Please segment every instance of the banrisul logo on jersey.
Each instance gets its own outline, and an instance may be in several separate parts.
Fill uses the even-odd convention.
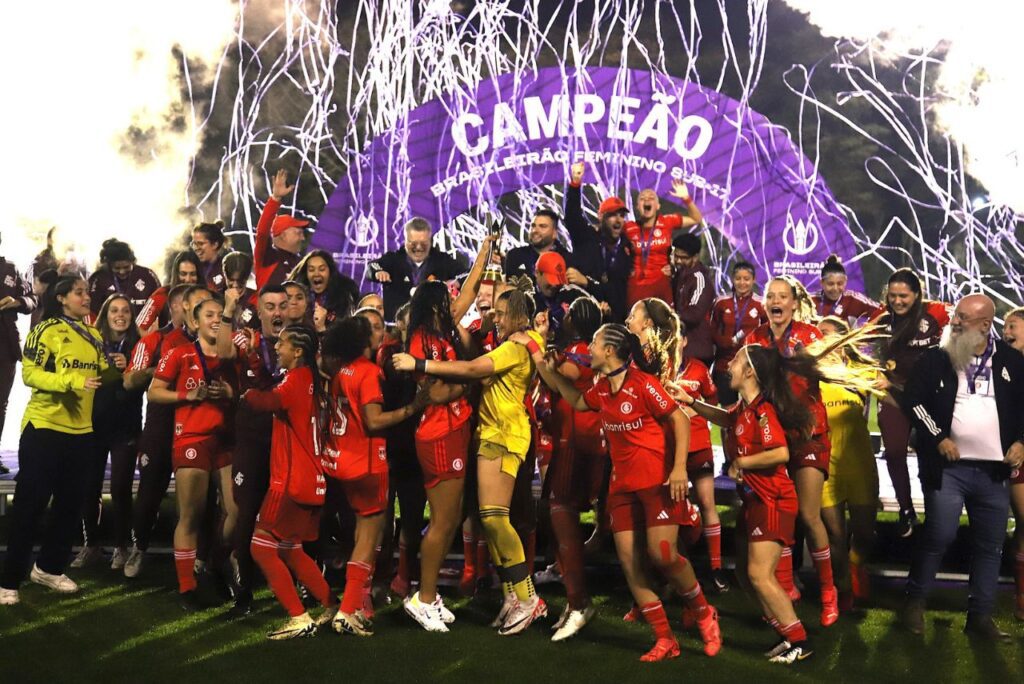
[[[550,185],[549,197],[556,208],[573,162],[587,162],[585,181],[598,196],[619,195],[631,208],[635,192],[652,187],[663,199],[663,211],[674,211],[668,203],[672,180],[685,180],[709,227],[725,236],[743,256],[771,274],[791,273],[813,287],[821,264],[832,251],[846,259],[856,254],[846,219],[814,165],[795,145],[788,132],[740,102],[691,81],[635,69],[555,66],[525,73],[505,74],[480,81],[474,89],[447,94],[413,108],[359,149],[353,151],[347,174],[337,182],[311,243],[336,255],[343,270],[357,278],[363,277],[366,262],[402,244],[402,227],[413,215],[425,218],[436,228],[447,228],[438,246],[473,254],[487,230],[473,231],[462,228],[469,216],[495,216],[503,196]],[[857,290],[863,283],[858,263],[848,262],[850,287]]]

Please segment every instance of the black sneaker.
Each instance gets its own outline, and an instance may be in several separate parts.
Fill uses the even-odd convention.
[[[911,510],[901,511],[899,515],[899,521],[897,527],[897,533],[900,538],[908,538],[912,536],[914,529],[919,523],[918,517],[915,512]]]
[[[727,572],[723,569],[713,569],[711,572],[712,584],[716,592],[720,594],[728,592],[731,586]]]
[[[191,590],[183,593],[179,593],[177,598],[179,607],[186,613],[192,613],[204,610],[206,607],[201,600],[196,590]]]
[[[240,619],[251,615],[253,611],[253,596],[250,590],[239,590],[236,595],[234,601],[234,605],[226,612],[225,617],[230,620]]]
[[[769,662],[780,664],[790,665],[798,661],[804,660],[814,653],[809,641],[804,641],[792,643],[789,648],[774,656],[769,658]]]

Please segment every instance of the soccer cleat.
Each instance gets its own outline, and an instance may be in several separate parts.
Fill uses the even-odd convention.
[[[643,621],[642,613],[638,605],[634,603],[629,611],[621,618],[628,623],[634,623]],[[685,624],[685,611],[684,613],[684,626]]]
[[[226,618],[230,620],[239,619],[246,617],[252,614],[253,608],[253,596],[250,590],[239,590],[235,596],[233,605],[225,614]]]
[[[596,611],[592,605],[589,605],[582,610],[571,610],[568,615],[564,616],[563,622],[552,637],[552,642],[557,642],[566,640],[578,633],[590,620],[594,615]]]
[[[804,660],[813,654],[813,650],[807,641],[792,643],[789,648],[776,655],[769,658],[769,662],[781,664],[790,665],[798,661]]]
[[[308,613],[304,613],[298,616],[290,618],[286,623],[276,630],[267,633],[267,638],[271,640],[285,640],[312,636],[316,634],[317,626]]]
[[[103,560],[103,552],[100,547],[88,546],[84,546],[70,563],[70,567],[74,569],[80,569]]]
[[[0,605],[14,605],[20,603],[19,593],[17,589],[0,588]]]
[[[773,658],[790,649],[792,645],[787,639],[783,638],[772,647],[764,653],[764,656],[769,659]]]
[[[490,626],[496,629],[500,628],[504,623],[511,612],[515,607],[517,600],[514,594],[506,594],[504,597],[502,606],[497,616],[492,622]]]
[[[916,513],[910,510],[900,512],[899,517],[899,521],[897,525],[897,533],[900,538],[909,538],[913,533],[915,528],[919,523]]]
[[[189,613],[203,611],[206,607],[202,602],[196,589],[177,594],[178,604],[182,611]]]
[[[128,558],[128,552],[126,548],[120,547],[116,547],[113,552],[111,563],[111,570],[123,570]]]
[[[558,568],[557,563],[552,563],[543,570],[539,571],[534,574],[534,584],[536,585],[562,583],[562,576]]]
[[[314,620],[318,628],[331,624],[340,609],[340,603],[335,603],[334,605],[324,608],[323,610]]]
[[[834,587],[822,589],[821,599],[822,603],[821,614],[821,623],[823,627],[828,627],[836,623],[839,617],[838,596],[837,591]]]
[[[521,633],[529,627],[534,621],[547,615],[547,605],[539,596],[535,596],[527,602],[517,601],[513,609],[508,615],[505,621],[498,630],[499,635],[509,636]]]
[[[447,624],[451,624],[455,622],[455,615],[446,607],[440,594],[436,594],[434,602],[431,604],[438,614],[443,623]]]
[[[406,613],[415,620],[426,630],[432,632],[448,632],[449,630],[439,614],[432,604],[426,604],[420,601],[418,591],[411,596],[403,600],[403,606]]]
[[[712,581],[712,585],[715,591],[720,594],[728,592],[730,588],[731,584],[729,580],[727,572],[723,569],[716,569],[711,571]]]
[[[640,661],[645,662],[655,662],[678,657],[680,653],[679,643],[675,639],[659,638],[653,647],[647,653],[640,657]]]
[[[714,657],[720,652],[722,645],[722,639],[717,610],[710,605],[702,618],[697,621],[698,628],[704,645],[703,649],[705,654],[710,657]]]
[[[123,573],[126,578],[135,578],[139,576],[143,563],[145,552],[134,545],[130,550],[123,568]]]
[[[33,582],[49,588],[60,593],[75,593],[79,591],[79,586],[72,580],[64,574],[58,575],[49,574],[39,569],[38,565],[33,565],[30,575],[30,580]]]
[[[346,633],[362,637],[368,637],[373,636],[373,632],[372,623],[358,612],[354,614],[349,614],[338,610],[331,623],[333,630],[337,633],[342,634]]]

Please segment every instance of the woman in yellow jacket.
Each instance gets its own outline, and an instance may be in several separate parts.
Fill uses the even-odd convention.
[[[106,359],[99,331],[82,321],[91,312],[87,282],[79,276],[63,276],[49,286],[44,299],[43,319],[32,330],[27,338],[22,361],[22,378],[33,393],[24,414],[19,450],[19,467],[6,557],[0,581],[0,606],[18,603],[18,587],[28,574],[30,580],[61,593],[75,593],[78,585],[64,574],[82,511],[84,487],[92,445],[92,413],[94,393],[103,380],[121,378]],[[34,531],[52,496],[52,513],[43,534],[41,550],[35,565],[31,564]]]

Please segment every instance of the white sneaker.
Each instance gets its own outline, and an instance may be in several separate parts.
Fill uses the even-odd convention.
[[[19,594],[18,590],[14,589],[0,588],[0,605],[14,605],[20,602]]]
[[[557,563],[552,563],[543,570],[535,573],[534,576],[534,584],[536,585],[562,583],[562,575],[558,570]]]
[[[589,621],[595,613],[593,605],[589,605],[582,610],[572,610],[566,618],[564,622],[555,633],[552,637],[552,642],[557,642],[565,640],[577,634]]]
[[[103,552],[100,547],[84,546],[70,563],[70,567],[74,569],[79,569],[100,561],[103,559]]]
[[[299,616],[290,619],[278,629],[268,633],[267,638],[271,640],[284,640],[312,636],[316,634],[317,626],[308,613],[304,613]]]
[[[116,547],[113,552],[111,563],[111,570],[123,570],[128,558],[128,552],[126,548],[120,547]]]
[[[505,622],[508,616],[516,606],[517,602],[517,597],[513,594],[505,594],[503,604],[497,616],[492,622],[490,626],[496,629],[500,628]]]
[[[547,605],[539,596],[534,596],[530,601],[522,602],[517,600],[514,608],[498,631],[499,635],[509,636],[521,633],[526,629],[536,620],[547,615]]]
[[[415,620],[426,630],[432,632],[448,632],[449,630],[447,626],[442,619],[440,614],[435,608],[433,604],[426,604],[420,601],[419,596],[419,592],[417,592],[403,600],[403,606],[406,613]]]
[[[436,598],[431,606],[437,611],[440,618],[446,625],[454,623],[456,618],[454,614],[446,607],[440,594],[436,594]]]
[[[132,546],[123,567],[123,573],[126,578],[136,578],[140,574],[145,552],[140,549],[136,546]]]
[[[30,574],[29,579],[33,582],[49,588],[60,593],[75,593],[79,591],[79,587],[75,582],[65,575],[54,575],[41,571],[38,566],[34,564]]]

